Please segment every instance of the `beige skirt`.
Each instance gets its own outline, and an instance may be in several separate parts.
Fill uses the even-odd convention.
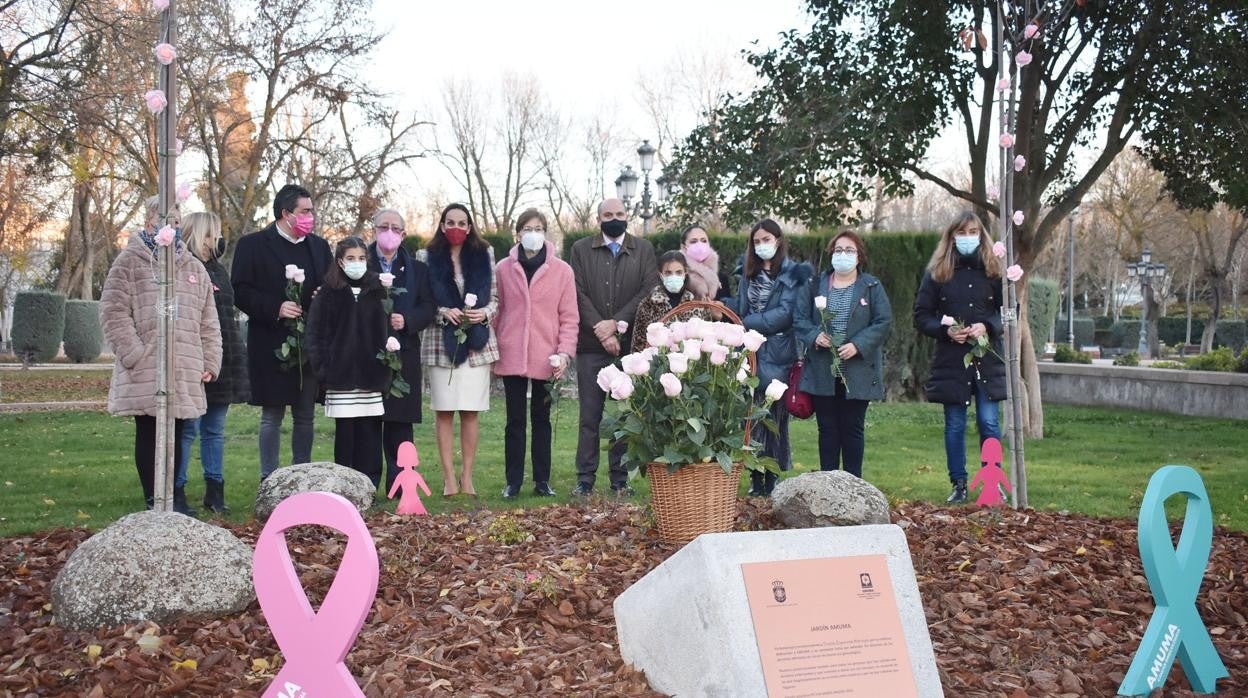
[[[465,363],[455,368],[452,375],[452,369],[440,367],[427,367],[430,382],[431,408],[435,411],[488,411],[491,376],[491,364],[470,367]]]

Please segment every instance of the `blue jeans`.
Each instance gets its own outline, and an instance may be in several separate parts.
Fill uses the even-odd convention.
[[[204,479],[223,483],[224,433],[229,405],[208,403],[206,414],[197,419],[187,420],[181,434],[181,449],[175,479],[175,487],[184,487],[187,481],[189,461],[193,443],[198,433],[200,440],[200,456]]]
[[[945,404],[944,408],[945,420],[945,429],[944,436],[948,471],[951,482],[967,481],[965,441],[967,425],[967,404]],[[990,437],[1000,438],[999,415],[999,403],[989,398],[986,387],[979,381],[975,381],[975,415],[980,444]]]

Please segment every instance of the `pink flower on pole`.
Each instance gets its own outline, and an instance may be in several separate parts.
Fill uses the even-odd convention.
[[[179,155],[183,153],[184,145],[182,139],[176,137],[175,142],[175,155]]]
[[[1013,167],[1016,172],[1021,172],[1026,166],[1026,159],[1023,155],[1019,155],[1014,158]]]
[[[620,334],[624,334],[628,331],[629,323],[625,321],[618,321],[616,325],[617,333]]]
[[[182,183],[178,185],[176,192],[176,198],[178,203],[184,202],[190,198],[191,192],[191,188],[189,184],[185,183]]]
[[[1024,213],[1020,210],[1016,210],[1012,217],[1013,223],[1016,225],[1022,225],[1025,219]]]
[[[996,90],[999,92],[1005,92],[1009,90],[1011,85],[1011,81],[1009,77],[1002,77],[997,81],[996,86]]]
[[[305,281],[305,273],[303,269],[297,269],[292,279],[295,283],[299,284],[303,284]]]
[[[400,348],[400,344],[398,339],[392,336],[387,339],[385,347],[387,352],[397,352]]]
[[[166,225],[159,230],[155,237],[156,244],[160,246],[166,247],[172,244],[176,237],[176,233],[173,227]]]
[[[390,288],[393,286],[394,278],[394,274],[384,272],[377,275],[383,288]]]
[[[950,327],[957,323],[956,322],[955,319],[947,315],[942,315],[940,322],[941,326]]]
[[[1000,194],[1000,190],[998,186],[994,185],[989,185],[987,189],[987,193],[989,198],[994,200],[999,198]]]
[[[168,8],[169,4],[169,0],[153,0],[152,5],[153,9],[157,12],[163,12]]]
[[[1032,54],[1026,51],[1019,51],[1015,57],[1016,62],[1019,67],[1024,67],[1030,64],[1033,58]]]
[[[174,46],[165,42],[155,44],[154,51],[155,57],[160,64],[166,66],[171,65],[177,56],[177,52]]]
[[[992,251],[994,255],[999,258],[1004,258],[1006,254],[1006,246],[1004,242],[998,241],[993,244]]]
[[[284,266],[285,278],[289,280],[293,279],[295,274],[299,269],[295,264],[289,264]]]
[[[664,373],[659,377],[659,381],[663,388],[664,394],[668,397],[675,397],[681,394],[683,385],[680,380],[673,373]]]
[[[1006,276],[1009,281],[1016,282],[1020,280],[1024,274],[1022,267],[1016,264],[1008,267],[1006,271]]]
[[[1014,136],[1009,133],[1002,133],[999,139],[999,143],[1001,148],[1007,149],[1013,146],[1015,142]]]
[[[155,114],[160,114],[167,107],[167,101],[164,91],[157,89],[153,89],[144,93],[144,99],[146,106],[150,113]]]
[[[1024,30],[1024,39],[1031,39],[1035,37],[1039,30],[1039,25],[1032,23],[1026,26]]]

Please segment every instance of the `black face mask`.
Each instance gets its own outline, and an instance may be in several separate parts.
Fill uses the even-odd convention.
[[[627,221],[623,220],[608,220],[600,223],[601,232],[609,238],[618,238],[626,233],[627,227]]]
[[[213,250],[213,256],[217,258],[221,257],[225,254],[226,248],[226,241],[222,238],[218,238],[216,242],[215,246]]]

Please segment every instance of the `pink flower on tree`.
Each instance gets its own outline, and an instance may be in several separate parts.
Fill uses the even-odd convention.
[[[1039,26],[1035,23],[1031,23],[1026,26],[1024,30],[1024,39],[1031,39],[1035,37],[1039,30]]]
[[[993,244],[992,251],[994,255],[999,258],[1004,258],[1007,252],[1005,242],[998,241]]]
[[[1026,166],[1026,159],[1023,155],[1019,155],[1014,158],[1013,167],[1016,172],[1021,172]]]
[[[1032,54],[1026,51],[1019,51],[1015,57],[1016,62],[1019,67],[1024,67],[1028,65],[1032,62],[1033,58]]]
[[[184,202],[190,198],[191,192],[191,188],[189,184],[185,183],[182,183],[178,185],[176,192],[176,198],[179,204],[180,203]]]
[[[1015,142],[1014,136],[1009,133],[1002,133],[999,139],[1000,147],[1006,149],[1011,148]]]
[[[184,144],[181,138],[175,138],[175,155],[181,155],[184,148]]]
[[[1016,210],[1012,217],[1013,223],[1016,225],[1022,225],[1025,219],[1024,213],[1020,210]]]
[[[989,185],[987,189],[987,193],[989,198],[994,200],[999,198],[1000,194],[1000,188],[996,185]]]
[[[146,106],[150,113],[154,114],[160,114],[167,106],[167,101],[164,91],[157,89],[153,89],[144,93],[144,99]]]
[[[1011,81],[1009,77],[1002,77],[997,81],[996,86],[996,90],[999,92],[1005,92],[1009,90],[1011,85]]]
[[[1006,276],[1009,281],[1016,282],[1020,280],[1024,275],[1024,271],[1020,265],[1015,264],[1008,267],[1006,271]]]
[[[174,241],[176,237],[176,233],[173,227],[166,225],[160,229],[155,236],[155,241],[157,245],[164,247],[170,246]]]
[[[157,60],[160,64],[166,66],[171,65],[177,56],[177,51],[173,45],[165,42],[161,42],[154,46],[154,53]]]
[[[153,0],[152,5],[154,11],[159,12],[163,12],[168,8],[169,4],[169,0]]]
[[[664,373],[659,377],[659,381],[663,388],[664,394],[668,397],[675,397],[681,394],[683,385],[680,380],[673,373]]]

